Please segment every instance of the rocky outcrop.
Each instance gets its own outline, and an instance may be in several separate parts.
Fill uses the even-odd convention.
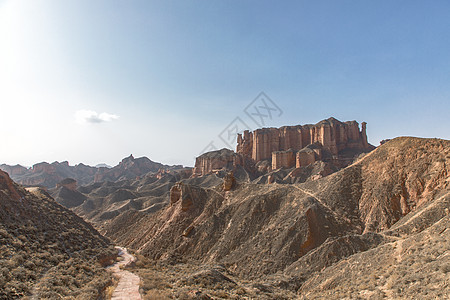
[[[317,161],[319,161],[323,159],[325,155],[324,155],[327,150],[324,150],[321,144],[316,142],[316,143],[308,145],[308,146],[302,149],[296,153],[296,168],[304,167],[312,164]]]
[[[285,168],[289,168],[295,165],[296,163],[296,154],[294,150],[290,149],[289,150],[283,151],[278,151],[272,152],[272,170],[274,170],[282,167]]]
[[[181,206],[183,211],[187,211],[193,204],[193,198],[192,200],[191,190],[190,186],[186,185],[181,182],[179,182],[173,186],[172,187],[170,191],[170,201],[171,205],[175,204],[179,201],[181,201]]]
[[[367,143],[366,122],[362,123],[360,131],[358,122],[354,121],[341,122],[333,118],[329,118],[314,125],[285,126],[280,128],[264,128],[253,131],[245,131],[237,136],[237,144],[236,153],[227,149],[209,152],[197,157],[193,173],[194,177],[218,172],[220,170],[235,170],[239,165],[255,178],[281,168],[301,168],[322,160],[330,162],[338,168],[344,167],[351,163],[355,157],[363,152],[368,152],[376,148]]]
[[[14,200],[18,200],[22,198],[22,196],[20,192],[17,188],[14,183],[11,179],[8,174],[2,171],[0,171],[0,191],[8,197]]]
[[[347,149],[366,151],[373,149],[367,142],[366,127],[366,123],[363,121],[360,132],[358,122],[354,121],[341,122],[333,118],[329,118],[314,125],[308,125],[286,126],[279,128],[266,128],[258,129],[252,132],[246,131],[242,134],[238,134],[237,143],[238,143],[236,152],[246,157],[250,157],[256,162],[273,159],[272,153],[279,151],[286,151],[290,149],[298,151],[310,144],[319,143],[326,149],[334,155],[338,155],[340,151]]]
[[[55,166],[46,162],[43,162],[33,165],[32,170],[33,173],[45,173],[50,174],[55,173],[56,169]],[[67,162],[63,162],[60,164],[64,165],[68,164]]]
[[[220,150],[204,153],[204,154],[196,158],[195,166],[193,173],[194,176],[202,176],[211,173],[216,172],[223,169],[233,170],[237,165],[243,165],[243,161],[242,157],[231,150],[225,148]]]
[[[69,178],[67,178],[61,181],[57,184],[56,188],[64,187],[70,190],[75,191],[77,188],[77,181],[75,179]]]
[[[167,176],[177,176],[181,178],[179,179],[186,179],[192,176],[193,172],[193,168],[183,168],[183,166],[180,166],[180,169],[172,169],[160,168],[157,173],[154,174],[155,178],[159,180]]]
[[[229,172],[229,174],[228,172],[224,178],[223,186],[223,190],[225,191],[229,191],[234,187],[236,180],[233,174],[233,172]]]

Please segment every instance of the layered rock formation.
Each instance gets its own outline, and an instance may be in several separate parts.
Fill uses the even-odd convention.
[[[59,183],[57,187],[48,190],[58,203],[73,210],[77,214],[90,222],[94,223],[100,228],[105,221],[113,218],[125,211],[133,211],[137,210],[147,213],[154,213],[170,203],[170,189],[178,182],[183,181],[186,185],[190,184],[210,188],[218,185],[223,182],[222,178],[215,176],[211,176],[211,178],[190,178],[192,174],[192,168],[185,168],[181,169],[161,169],[156,173],[151,172],[137,178],[115,181],[95,182],[88,185],[79,185],[75,188],[72,180],[66,179]]]
[[[363,122],[360,131],[358,122],[354,121],[341,122],[333,118],[329,118],[314,125],[285,126],[280,128],[262,128],[251,132],[247,130],[237,136],[237,144],[236,153],[227,149],[209,152],[197,157],[193,174],[195,176],[201,176],[219,171],[223,169],[234,170],[239,165],[255,177],[280,168],[299,168],[307,166],[317,161],[325,160],[340,168],[347,166],[359,153],[368,152],[374,149],[372,145],[368,144],[366,132],[366,123]]]
[[[191,186],[181,183],[183,182],[179,182],[173,186],[172,187],[170,191],[170,204],[173,205],[177,203],[177,202],[181,200],[181,206],[183,211],[187,211],[193,204],[193,198],[194,198],[192,194]]]
[[[367,143],[366,127],[366,123],[363,121],[360,132],[358,122],[354,121],[341,122],[333,118],[329,118],[314,125],[309,125],[286,126],[279,128],[266,128],[258,129],[252,132],[246,131],[242,134],[238,134],[236,152],[246,157],[250,157],[256,162],[264,160],[270,160],[274,163],[273,167],[291,167],[295,166],[295,161],[288,150],[298,151],[311,144],[318,143],[333,155],[337,156],[340,151],[348,149],[363,151],[368,151],[374,149]],[[273,161],[275,157],[275,164]]]
[[[230,191],[234,186],[236,182],[236,180],[233,174],[233,172],[228,172],[224,178],[223,186],[223,190],[225,191]]]
[[[277,169],[282,167],[285,168],[289,168],[294,165],[295,165],[296,161],[296,154],[294,150],[292,149],[288,149],[290,150],[282,151],[278,151],[272,152],[272,169]]]
[[[87,198],[86,196],[81,193],[77,191],[77,180],[70,178],[66,178],[57,184],[55,191],[52,191],[52,196],[56,198],[58,203],[68,208],[72,208],[82,204]]]
[[[232,169],[239,165],[243,165],[243,161],[242,157],[231,150],[225,148],[220,150],[205,153],[198,157],[196,159],[194,170],[193,172],[194,176],[201,176],[224,169]]]

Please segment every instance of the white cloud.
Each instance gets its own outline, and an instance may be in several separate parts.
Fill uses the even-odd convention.
[[[75,118],[77,122],[78,123],[82,124],[91,123],[99,123],[112,121],[118,119],[119,117],[118,115],[110,114],[105,112],[101,113],[98,113],[94,111],[90,110],[77,110],[75,114]]]

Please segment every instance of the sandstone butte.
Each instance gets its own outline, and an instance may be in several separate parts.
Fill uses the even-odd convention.
[[[237,136],[237,143],[236,152],[226,149],[206,153],[197,157],[193,174],[198,177],[224,168],[232,169],[239,165],[245,167],[251,164],[255,165],[264,161],[270,164],[269,170],[274,170],[280,168],[298,168],[307,166],[317,161],[323,160],[324,156],[336,160],[343,159],[343,152],[357,153],[368,152],[375,148],[367,142],[366,122],[362,122],[360,131],[359,123],[355,121],[342,122],[334,118],[330,118],[313,125],[309,124],[292,126],[285,126],[278,128],[262,128],[251,132],[247,130]]]

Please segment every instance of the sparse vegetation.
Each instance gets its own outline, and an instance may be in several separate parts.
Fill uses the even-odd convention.
[[[241,280],[220,266],[206,266],[193,262],[173,264],[168,264],[151,260],[141,255],[136,255],[137,259],[136,264],[132,267],[132,271],[139,275],[141,279],[141,288],[144,299],[247,299],[291,299],[295,298],[295,293],[275,287],[269,289],[261,287],[255,287],[252,281]]]
[[[15,193],[0,184],[0,299],[13,299],[36,295],[40,299],[70,298],[77,299],[94,299],[104,294],[105,288],[112,283],[111,275],[105,270],[101,264],[106,262],[116,255],[116,251],[105,238],[101,237],[92,227],[68,210],[62,207],[42,191],[37,191],[33,194],[29,193],[17,186],[13,186],[22,198],[13,200],[10,195]]]

